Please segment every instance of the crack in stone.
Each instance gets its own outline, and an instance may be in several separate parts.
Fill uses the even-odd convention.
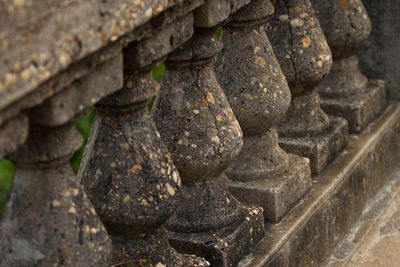
[[[287,12],[288,17],[288,27],[289,31],[288,31],[291,45],[290,48],[291,51],[290,60],[292,64],[294,71],[294,79],[293,83],[295,83],[297,80],[297,71],[298,73],[297,67],[295,63],[296,60],[294,46],[295,46],[294,41],[294,36],[291,24],[290,25],[291,17],[290,10],[288,6],[288,4],[286,0],[284,0],[284,6]]]

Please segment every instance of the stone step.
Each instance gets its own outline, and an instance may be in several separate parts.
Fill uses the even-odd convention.
[[[400,247],[400,167],[398,170],[378,193],[375,198],[369,202],[357,223],[335,249],[328,263],[327,267],[346,267],[377,266],[394,267],[399,265],[400,260],[400,256],[398,252]]]
[[[400,102],[390,102],[379,118],[366,129],[362,134],[350,137],[347,149],[318,177],[314,177],[313,188],[301,202],[297,204],[280,224],[266,224],[266,235],[254,251],[240,262],[238,266],[321,266],[326,263],[337,245],[351,229],[360,217],[365,206],[375,196],[399,165],[400,155]]]

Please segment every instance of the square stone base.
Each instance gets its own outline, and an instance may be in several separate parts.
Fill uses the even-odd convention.
[[[385,85],[383,80],[370,80],[366,92],[352,96],[340,99],[330,99],[321,97],[321,106],[325,112],[333,116],[337,116],[345,118],[349,124],[349,131],[352,133],[361,133],[365,127],[379,115],[385,106],[386,102],[385,97]]]
[[[400,149],[400,103],[389,103],[382,113],[370,126],[370,130],[356,136],[350,136],[346,152],[341,154],[324,172],[318,180],[313,183],[313,187],[303,200],[290,211],[282,222],[278,224],[266,224],[266,236],[249,255],[242,259],[238,266],[244,267],[301,266],[313,267],[326,266],[332,252],[359,219],[364,209],[386,182],[392,183],[393,179],[398,180],[399,175]],[[352,236],[352,245],[361,237],[358,233]],[[376,208],[370,206],[372,213],[377,212]],[[392,186],[383,188],[383,192],[387,192],[388,188],[393,188]],[[393,197],[395,193],[389,191],[389,195]],[[363,219],[374,220],[372,216]],[[361,232],[366,229],[359,228]]]
[[[194,254],[204,258],[211,263],[211,266],[236,266],[240,259],[251,251],[255,246],[264,236],[264,229],[263,210],[259,207],[251,205],[243,205],[243,211],[244,215],[243,220],[238,222],[231,226],[214,231],[210,231],[201,233],[180,233],[170,232],[170,243],[178,252],[186,254]]]
[[[270,179],[267,177],[261,180],[255,180],[247,182],[241,182],[229,180],[228,183],[231,193],[240,201],[244,203],[252,203],[261,206],[264,210],[264,217],[268,222],[275,223],[279,222],[286,214],[308,191],[312,185],[311,175],[309,165],[309,161],[307,158],[301,157],[295,155],[289,154],[289,170],[283,175]]]
[[[337,117],[330,117],[330,126],[322,133],[320,135],[308,137],[279,137],[279,145],[287,152],[301,156],[306,157],[310,159],[310,166],[312,174],[320,174],[331,161],[343,150],[347,143],[348,133],[348,124],[345,119]]]

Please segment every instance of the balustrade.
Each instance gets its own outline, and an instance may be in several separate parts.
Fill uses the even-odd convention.
[[[292,95],[292,102],[284,118],[278,125],[279,141],[283,149],[289,152],[309,158],[312,173],[319,174],[327,165],[345,147],[347,140],[348,125],[344,119],[337,117],[330,117],[321,109],[319,96],[315,89],[316,85],[329,73],[332,63],[331,53],[313,9],[309,0],[274,0],[275,13],[267,25],[267,34],[290,87]]]
[[[321,104],[323,109],[329,114],[345,118],[349,123],[349,130],[355,133],[359,133],[372,121],[376,118],[385,106],[385,86],[383,80],[369,80],[366,76],[362,74],[359,68],[358,59],[356,55],[356,50],[360,43],[368,37],[371,31],[371,24],[367,13],[361,0],[345,1],[319,1],[313,0],[314,7],[318,11],[317,15],[320,20],[333,56],[333,66],[331,71],[318,87],[317,90],[321,96]]]
[[[213,64],[214,58],[221,49],[223,44],[215,37],[215,26],[221,19],[215,18],[204,18],[196,23],[197,27],[191,40],[183,46],[168,56],[165,74],[160,95],[156,103],[154,115],[155,122],[164,141],[173,155],[173,159],[182,178],[183,185],[181,198],[175,214],[170,219],[167,227],[171,232],[171,243],[179,251],[201,255],[210,261],[213,266],[234,266],[260,239],[264,233],[262,209],[256,206],[242,204],[231,195],[227,189],[226,178],[223,172],[234,158],[238,155],[242,146],[242,132],[223,91],[220,86],[213,70]],[[212,11],[202,10],[201,16],[212,16]]]
[[[72,38],[73,22],[66,32],[62,49],[54,48],[54,36],[42,43],[46,53],[29,56],[29,62],[18,62],[10,69],[0,62],[0,94],[0,127],[0,156],[7,156],[17,166],[12,189],[0,226],[0,266],[195,266],[248,266],[255,262],[260,266],[282,262],[291,263],[303,260],[295,250],[311,247],[323,258],[329,249],[319,250],[309,232],[314,226],[325,243],[336,242],[338,233],[330,229],[345,229],[348,221],[335,200],[345,195],[332,177],[353,182],[339,185],[357,192],[342,199],[353,199],[356,204],[345,207],[352,215],[362,193],[349,186],[356,184],[368,160],[376,165],[397,151],[398,147],[387,153],[386,135],[397,141],[394,133],[396,111],[394,107],[382,127],[389,129],[373,135],[369,155],[361,159],[362,150],[349,146],[358,161],[342,162],[344,172],[334,170],[307,195],[313,185],[311,174],[321,174],[326,167],[346,146],[349,126],[352,132],[359,133],[380,114],[385,105],[384,83],[379,80],[368,80],[359,70],[355,49],[369,35],[371,25],[361,0],[345,1],[323,0],[208,0],[174,1],[162,4],[148,0],[121,4],[98,3],[99,14],[84,4],[74,3],[70,12],[81,10],[77,17],[90,16]],[[83,143],[72,121],[80,114],[95,105],[96,113],[86,151],[78,175],[73,174],[69,161]],[[164,61],[166,69],[161,85],[152,79],[152,67]],[[218,25],[224,26],[221,40],[214,34]],[[317,262],[311,250],[304,262]],[[55,32],[53,28],[43,28],[39,36]],[[58,7],[50,12],[54,21],[60,11]],[[0,54],[8,44],[0,40]],[[148,106],[156,95],[155,107]],[[378,186],[364,178],[363,183]],[[7,62],[15,56],[5,56]],[[324,221],[326,226],[315,225]],[[22,52],[28,59],[27,50]]]
[[[161,266],[210,266],[205,260],[194,256],[178,254],[169,244],[167,233],[163,225],[175,210],[181,185],[180,177],[148,113],[148,102],[159,91],[159,86],[152,78],[151,69],[158,59],[173,49],[191,36],[193,19],[191,15],[153,36],[131,44],[124,50],[124,85],[122,89],[97,104],[97,112],[87,150],[80,173],[84,187],[96,210],[111,237],[113,247],[112,266],[136,266],[140,265]],[[169,44],[166,46],[158,46],[159,42]],[[152,53],[136,53],[147,50]]]
[[[110,243],[106,232],[86,195],[81,189],[69,163],[70,158],[79,148],[81,144],[81,137],[71,122],[56,127],[52,127],[31,122],[28,140],[11,157],[17,168],[12,188],[11,196],[2,219],[1,230],[0,248],[2,255],[0,262],[0,266],[74,266],[78,265],[87,266],[100,266],[109,261]]]
[[[228,169],[226,173],[230,179],[230,189],[239,200],[250,203],[255,203],[263,207],[265,218],[269,221],[278,222],[288,211],[311,187],[311,179],[308,159],[286,153],[278,144],[278,135],[274,126],[284,115],[290,103],[290,90],[269,42],[263,26],[268,16],[273,14],[274,9],[270,1],[255,0],[232,15],[228,23],[224,25],[224,29],[222,39],[224,46],[215,67],[221,86],[225,92],[242,129],[244,134],[244,144],[241,152]]]

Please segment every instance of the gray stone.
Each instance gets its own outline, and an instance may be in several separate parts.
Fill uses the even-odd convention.
[[[18,146],[24,143],[28,135],[28,118],[23,114],[18,115],[18,116],[11,119],[2,125],[0,127],[0,158],[1,158],[10,153],[16,150]]]
[[[133,43],[128,46],[130,56],[129,61],[124,64],[132,68],[142,68],[153,63],[153,61],[161,56],[166,55],[171,52],[185,42],[188,41],[193,34],[193,14],[190,13],[181,18],[162,29],[158,29],[157,33],[149,37]]]
[[[44,125],[54,126],[61,125],[71,120],[76,116],[88,108],[90,108],[104,97],[118,90],[122,87],[123,82],[122,53],[108,61],[101,64],[85,76],[75,81],[66,89],[52,97],[48,98],[45,102],[40,105],[35,107],[29,111],[30,119],[36,123]]]
[[[316,86],[329,72],[332,65],[331,53],[313,9],[310,0],[277,0],[275,4],[275,14],[267,23],[267,33],[282,69],[288,81],[292,95],[292,102],[283,120],[279,123],[277,128],[281,139],[280,143],[285,150],[291,153],[309,157],[311,170],[315,174],[320,173],[323,169],[338,153],[345,146],[347,137],[347,123],[341,118],[331,118],[321,109],[319,95],[314,92]]]
[[[370,125],[368,130],[357,136],[350,136],[347,151],[337,158],[335,162],[331,164],[313,185],[313,189],[286,217],[279,225],[266,224],[266,236],[252,253],[241,261],[238,266],[258,267],[263,266],[326,266],[326,262],[337,245],[360,217],[365,206],[385,183],[394,171],[398,171],[398,163],[400,159],[400,104],[390,102],[388,106],[376,121]]]
[[[240,9],[242,7],[246,5],[252,1],[250,0],[231,0],[231,13],[233,13]]]
[[[330,117],[330,122],[328,126],[324,131],[319,133],[318,136],[307,136],[295,138],[280,137],[279,142],[280,146],[285,150],[290,151],[293,153],[310,159],[310,166],[312,174],[321,174],[328,164],[334,160],[345,148],[347,144],[348,126],[347,122],[343,119],[336,117]]]
[[[166,70],[161,91],[154,110],[154,119],[162,138],[172,153],[174,162],[182,178],[183,184],[182,196],[175,214],[169,219],[167,227],[171,234],[171,242],[178,251],[186,253],[194,253],[206,258],[214,266],[234,266],[242,256],[249,252],[263,235],[263,225],[262,208],[250,205],[241,205],[229,192],[221,174],[238,154],[242,146],[242,132],[230,106],[215,76],[213,69],[213,62],[215,55],[221,50],[221,42],[215,37],[214,29],[204,29],[196,28],[194,36],[190,41],[170,55],[166,63]]]
[[[264,217],[269,221],[278,222],[290,209],[311,187],[311,179],[308,160],[290,156],[279,147],[277,134],[274,126],[284,115],[289,105],[290,99],[290,90],[269,42],[263,26],[267,17],[273,14],[273,5],[268,1],[255,0],[232,15],[224,28],[222,39],[224,47],[220,54],[215,68],[218,79],[227,96],[244,134],[244,145],[242,151],[229,167],[226,173],[230,180],[229,184],[233,195],[243,202],[256,204],[264,207]],[[253,193],[250,189],[255,189]]]
[[[349,131],[353,133],[361,133],[369,124],[372,121],[381,113],[386,104],[385,88],[385,84],[383,80],[369,80],[364,92],[360,94],[338,99],[322,98],[321,103],[322,108],[329,114],[342,117],[348,121],[349,127]]]
[[[311,174],[308,159],[290,154],[289,157],[289,165],[290,167],[286,172],[279,176],[264,178],[246,182],[236,181],[229,181],[229,187],[232,194],[244,203],[253,203],[261,206],[264,210],[264,216],[267,221],[273,223],[277,223],[281,221],[291,208],[297,204],[301,198],[305,196],[312,186],[311,179]]]
[[[32,93],[27,95],[16,95],[10,94],[16,99],[13,99],[12,105],[5,105],[4,107],[0,107],[0,124],[9,119],[17,115],[24,110],[31,108],[40,104],[46,99],[58,93],[64,89],[67,89],[74,81],[83,77],[95,69],[99,65],[113,58],[121,52],[121,44],[115,44],[115,45],[103,48],[103,49],[95,54],[73,64],[67,69],[61,72],[57,73],[57,75],[36,87]]]
[[[127,0],[105,1],[88,0],[83,2],[63,0],[55,2],[47,0],[39,3],[31,0],[4,3],[0,10],[0,33],[2,37],[0,43],[0,109],[4,108],[22,96],[34,92],[40,84],[64,70],[72,64],[109,45],[147,22],[177,5],[184,4],[181,0],[165,1],[151,0],[135,1]]]
[[[20,21],[18,30],[14,30],[0,41],[0,84],[7,81],[7,86],[0,90],[0,124],[17,115],[23,110],[39,105],[46,99],[65,89],[74,81],[84,76],[100,64],[110,59],[120,53],[121,48],[134,41],[151,38],[166,29],[177,23],[196,8],[202,4],[204,0],[178,1],[171,1],[161,4],[154,1],[143,1],[133,3],[129,0],[119,0],[108,3],[98,3],[94,0],[83,3],[73,3],[64,11],[61,2],[56,4],[46,1],[39,5],[35,3],[34,8],[28,8],[33,4],[25,0],[19,9],[11,8],[14,13],[6,15],[0,18],[8,21],[9,15]],[[36,30],[28,29],[25,24],[25,15],[31,11],[30,24]],[[45,8],[51,8],[47,12],[44,23],[42,17],[38,16]],[[161,41],[151,44],[153,48],[159,44],[169,44],[169,40],[165,42]],[[173,47],[179,46],[179,40],[175,40]],[[161,45],[160,48],[168,48],[168,45]],[[14,25],[3,29],[12,29]],[[21,38],[21,40],[15,40],[11,38]],[[65,11],[70,13],[65,17]],[[160,54],[167,52],[163,49]],[[12,42],[14,50],[10,48]],[[28,43],[22,40],[30,40]],[[64,61],[63,65],[58,61]],[[181,32],[178,28],[177,34]]]
[[[167,233],[163,225],[175,210],[181,185],[180,178],[169,153],[166,149],[147,111],[147,102],[159,91],[159,86],[151,77],[151,66],[141,69],[131,68],[129,62],[132,50],[128,48],[124,52],[124,84],[123,89],[107,97],[97,105],[97,112],[86,154],[80,172],[82,183],[100,218],[111,236],[113,247],[112,265],[118,265],[135,266],[143,264],[155,266],[209,266],[208,262],[195,256],[178,254],[169,244]]]
[[[373,25],[371,35],[360,46],[357,53],[360,58],[360,66],[362,70],[369,78],[376,79],[385,79],[387,98],[400,100],[400,68],[398,63],[400,59],[399,57],[400,39],[398,33],[400,29],[400,22],[398,19],[398,15],[400,8],[396,0],[382,0],[378,1],[372,0],[363,0],[364,4]]]
[[[194,15],[194,27],[203,27],[207,28],[216,26],[223,21],[228,18],[231,11],[231,0],[205,0],[204,4],[195,10]]]
[[[53,128],[31,125],[28,141],[10,156],[17,167],[14,179],[11,195],[6,207],[0,226],[0,248],[2,255],[0,262],[0,266],[74,266],[78,264],[84,266],[101,266],[109,260],[111,244],[107,234],[102,224],[98,218],[90,202],[80,187],[70,166],[69,161],[72,156],[81,145],[81,137],[72,123],[58,127]]]
[[[340,2],[333,0],[323,2],[314,0],[314,6],[318,12],[318,16],[330,47],[332,51],[334,59],[334,63],[331,71],[328,75],[317,88],[322,98],[322,106],[327,113],[333,115],[342,117],[348,119],[350,132],[359,133],[372,121],[376,118],[385,106],[385,90],[383,81],[369,83],[367,78],[360,72],[358,64],[358,59],[355,54],[358,46],[361,42],[367,38],[371,30],[371,24],[367,13],[363,5],[362,1],[348,1]]]

